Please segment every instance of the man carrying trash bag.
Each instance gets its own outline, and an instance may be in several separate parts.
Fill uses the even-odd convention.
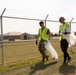
[[[49,51],[53,59],[58,59],[58,55],[54,48],[51,46],[50,41],[49,42],[50,37],[51,33],[50,35],[50,30],[47,28],[45,26],[43,21],[40,21],[39,24],[41,28],[39,29],[38,36],[36,42],[36,43],[38,46],[39,51],[42,55],[42,62],[44,63],[46,58],[46,60],[48,60],[48,56],[49,57],[46,52],[47,49],[48,53]],[[39,40],[39,45],[38,43]]]

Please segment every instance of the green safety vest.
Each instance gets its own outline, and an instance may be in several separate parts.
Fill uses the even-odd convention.
[[[39,39],[40,41],[41,39],[47,41],[48,39],[48,33],[47,35],[48,28],[44,28],[43,31],[41,27],[39,30],[39,36],[40,34]]]
[[[60,32],[61,31],[67,28],[68,27],[68,23],[66,23],[62,26],[61,24],[59,27]],[[59,38],[60,42],[62,39],[66,39],[61,35]]]

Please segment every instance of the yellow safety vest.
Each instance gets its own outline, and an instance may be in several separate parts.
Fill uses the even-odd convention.
[[[48,40],[48,33],[47,35],[48,28],[44,28],[43,31],[41,27],[39,30],[39,36],[40,34],[39,39],[40,40],[42,39],[46,41]]]
[[[68,27],[68,23],[66,23],[62,26],[61,24],[59,27],[60,32],[61,31],[67,28]],[[60,41],[65,38],[61,35],[59,38]]]

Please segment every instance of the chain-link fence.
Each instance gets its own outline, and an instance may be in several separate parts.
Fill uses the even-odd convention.
[[[35,41],[38,31],[39,27],[40,29],[39,25],[39,21],[43,20],[45,23],[46,14],[45,16],[41,14],[35,14],[37,15],[33,14],[35,15],[29,14],[31,15],[27,14],[29,15],[28,17],[26,13],[26,15],[23,16],[22,12],[20,15],[20,16],[15,12],[11,12],[15,14],[13,16],[10,12],[9,14],[11,15],[6,14],[2,16],[3,35],[2,36],[1,31],[0,31],[1,36],[0,34],[0,36],[6,37],[8,38],[3,39],[3,45],[2,43],[4,51],[3,55],[4,59],[5,60],[2,60],[2,49],[1,44],[0,45],[0,64],[2,64],[2,61],[5,63],[3,64],[6,64],[18,62],[30,60],[34,58],[40,57],[41,56],[39,52],[38,51],[38,46],[35,45]],[[48,27],[53,34],[56,33],[58,34],[59,28],[59,22],[55,20],[51,20],[47,19],[46,22],[46,27]],[[12,38],[14,36],[16,37],[14,37],[15,41],[11,41],[10,43],[9,38]],[[71,23],[73,24],[72,31],[74,28],[75,22]],[[15,34],[15,32],[19,32],[22,34],[18,35],[20,34]],[[21,37],[23,34],[23,39],[21,39]],[[0,24],[0,30],[1,30],[1,26]],[[18,36],[20,38],[15,38]],[[25,40],[26,37],[28,40]],[[59,44],[58,40],[56,43],[58,42]],[[57,49],[59,47],[58,45]],[[12,34],[10,33],[13,32]],[[24,35],[26,34],[27,36]],[[21,15],[22,13],[22,17]],[[13,35],[14,33],[15,35]],[[41,17],[38,17],[39,16]]]

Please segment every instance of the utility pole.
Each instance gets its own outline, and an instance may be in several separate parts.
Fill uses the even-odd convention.
[[[2,17],[6,9],[5,7],[0,17],[1,23],[1,43],[2,55],[2,67],[4,64],[4,52],[3,41],[3,28],[2,21]]]

